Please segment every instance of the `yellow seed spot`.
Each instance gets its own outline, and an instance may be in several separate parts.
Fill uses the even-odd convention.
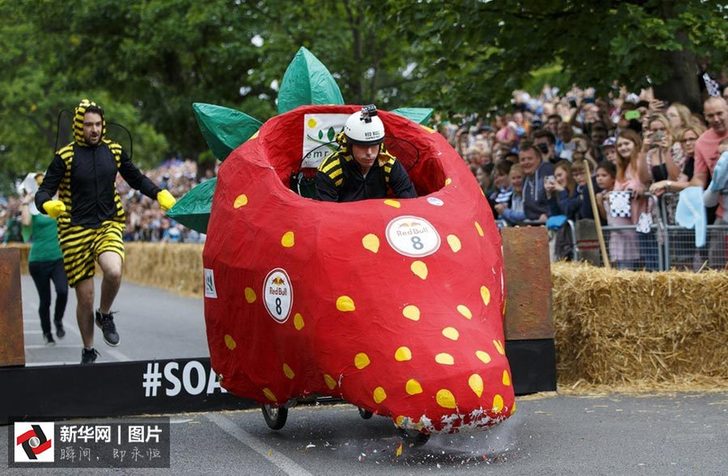
[[[293,319],[295,329],[300,331],[304,326],[305,325],[303,317],[300,313],[296,313],[294,316],[294,321]]]
[[[385,204],[394,208],[400,208],[401,206],[400,202],[396,200],[389,199],[385,200],[384,201]]]
[[[511,384],[511,379],[508,370],[504,370],[503,373],[502,378],[502,382],[504,386],[510,386]]]
[[[491,297],[489,289],[485,286],[481,286],[480,291],[481,296],[483,301],[486,306],[489,304]]]
[[[337,385],[335,380],[329,375],[328,374],[324,374],[324,379],[325,383],[330,390],[333,390],[336,386]]]
[[[409,319],[414,321],[418,321],[420,318],[420,311],[418,307],[414,305],[407,305],[403,310],[402,312],[403,316]]]
[[[420,383],[417,380],[411,379],[406,382],[406,393],[410,395],[414,395],[419,394],[423,392],[423,390]]]
[[[256,295],[255,291],[251,288],[250,287],[246,287],[244,291],[245,298],[248,303],[254,303],[256,299]]]
[[[459,336],[459,332],[455,328],[451,327],[447,327],[442,330],[442,332],[443,336],[454,341],[458,340]]]
[[[505,351],[502,342],[499,340],[493,340],[493,343],[496,349],[501,355],[505,355]]]
[[[368,250],[374,253],[377,253],[379,248],[380,244],[379,238],[374,234],[368,234],[362,238],[362,243],[363,247]]]
[[[414,274],[424,280],[426,279],[428,274],[428,270],[427,266],[424,262],[420,261],[414,261],[411,265],[411,269]]]
[[[403,451],[403,442],[400,442],[395,451],[395,456],[398,457],[402,455]]]
[[[475,227],[478,233],[481,237],[484,237],[484,232],[479,222],[475,221]]]
[[[316,118],[310,118],[307,123],[308,127],[311,128],[315,128],[317,124],[317,121],[314,119]]]
[[[370,364],[370,360],[367,354],[365,353],[359,353],[355,355],[354,363],[356,368],[360,370],[365,368],[366,367]]]
[[[492,409],[495,413],[500,413],[502,410],[504,406],[504,402],[502,396],[498,394],[496,394],[493,400]]]
[[[274,393],[268,388],[264,388],[263,391],[263,393],[267,399],[273,402],[277,402],[277,399]]]
[[[400,415],[396,417],[394,421],[395,421],[396,426],[401,427],[404,425],[405,419],[406,417],[402,415]]]
[[[462,315],[468,319],[472,319],[472,313],[467,306],[463,305],[458,305],[457,307],[457,311]]]
[[[484,351],[478,350],[476,353],[477,358],[483,362],[483,363],[487,364],[491,362],[491,358],[489,354],[488,353]]]
[[[435,356],[435,361],[440,364],[445,365],[454,365],[454,360],[453,356],[447,353],[440,353]]]
[[[453,252],[457,253],[462,248],[461,243],[459,239],[456,235],[447,235],[447,241],[449,245]]]
[[[226,346],[229,350],[234,350],[236,347],[236,341],[234,340],[232,336],[226,334],[224,337],[224,341]]]
[[[456,403],[454,395],[449,390],[445,389],[440,389],[436,394],[436,401],[441,407],[449,409],[456,409]]]
[[[355,310],[355,305],[353,300],[349,296],[343,295],[338,297],[336,303],[336,307],[339,311],[344,312],[350,312]]]
[[[473,374],[469,377],[468,384],[469,386],[478,397],[481,397],[483,390],[483,381],[481,376],[477,374]]]
[[[287,231],[282,237],[281,239],[281,243],[283,247],[290,248],[294,246],[295,244],[295,236],[293,232],[292,231]]]
[[[248,204],[248,196],[244,194],[240,194],[242,195],[237,196],[234,202],[234,208],[237,209]]]
[[[407,347],[403,346],[397,349],[395,353],[395,360],[400,361],[407,361],[411,360],[412,356],[411,350]]]
[[[510,415],[512,415],[516,413],[517,409],[516,401],[514,400],[513,404],[511,408]]]
[[[446,178],[445,182],[445,186],[447,186],[451,184],[452,183],[452,179],[450,178]]]
[[[385,400],[387,397],[385,390],[381,387],[376,387],[373,393],[373,397],[374,401],[378,404]]]
[[[295,374],[291,368],[285,362],[283,365],[283,372],[285,376],[289,379],[293,379],[295,376]]]

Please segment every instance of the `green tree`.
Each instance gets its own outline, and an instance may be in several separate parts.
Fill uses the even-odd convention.
[[[584,0],[465,1],[455,4],[393,0],[388,3],[388,12],[395,21],[389,22],[411,41],[422,45],[415,74],[421,79],[417,88],[418,96],[432,98],[436,107],[458,111],[507,103],[513,90],[519,88],[532,70],[560,63],[562,82],[596,87],[601,94],[607,94],[614,79],[632,89],[653,85],[658,96],[668,100],[685,102],[694,110],[701,110],[697,76],[701,63],[724,66],[728,49],[727,8],[718,2],[697,0],[674,2],[647,0],[595,2]]]

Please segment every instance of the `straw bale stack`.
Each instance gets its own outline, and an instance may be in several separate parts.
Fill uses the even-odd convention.
[[[717,380],[728,377],[728,274],[724,272],[670,272],[656,273],[607,270],[584,264],[558,263],[552,265],[553,293],[553,316],[556,329],[557,365],[560,385],[569,385],[581,381],[591,384],[619,385],[652,382],[657,384],[688,378],[713,378]]]
[[[203,288],[202,263],[202,252],[203,246],[199,244],[177,244],[155,243],[130,242],[125,244],[124,279],[135,283],[163,288],[187,296],[195,296],[202,297]]]

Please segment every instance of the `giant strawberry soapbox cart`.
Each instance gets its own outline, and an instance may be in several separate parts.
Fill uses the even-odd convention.
[[[212,198],[203,257],[205,288],[205,316],[212,365],[228,392],[260,402],[268,425],[277,429],[284,425],[289,405],[312,396],[332,396],[358,406],[363,417],[375,414],[389,417],[399,429],[418,435],[492,426],[515,412],[514,392],[503,342],[504,286],[501,240],[487,203],[466,164],[441,135],[399,113],[379,111],[386,130],[385,146],[406,168],[418,192],[418,199],[377,199],[348,203],[322,202],[297,194],[296,177],[309,176],[324,154],[336,145],[331,131],[362,106],[314,104],[290,108],[257,127],[253,119],[228,109],[220,120],[210,105],[195,105],[196,115],[213,150],[227,152],[215,183],[199,189]],[[195,222],[194,207],[206,201],[193,191],[176,206],[179,221]],[[311,70],[311,54],[303,50],[299,54]],[[227,119],[238,126],[215,132]],[[324,94],[328,103],[339,102]],[[236,139],[229,137],[244,129]]]

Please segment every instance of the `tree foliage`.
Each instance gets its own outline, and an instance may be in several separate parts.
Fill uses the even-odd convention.
[[[264,121],[274,114],[277,88],[287,65],[300,46],[306,46],[331,70],[347,103],[375,102],[388,109],[406,106],[432,107],[444,113],[483,111],[509,103],[511,91],[533,82],[532,70],[568,85],[594,86],[604,94],[615,80],[634,89],[652,82],[665,98],[695,103],[698,65],[726,65],[728,50],[725,7],[712,0],[659,1],[647,0],[593,2],[586,0],[463,1],[459,2],[392,0],[373,2],[362,0],[206,0],[106,0],[63,2],[48,0],[21,0],[0,3],[0,34],[4,46],[0,51],[0,171],[5,179],[45,166],[55,145],[58,111],[72,108],[83,96],[95,99],[105,107],[110,118],[127,126],[134,136],[135,161],[149,166],[172,152],[195,158],[207,149],[190,110],[192,102],[207,102],[238,109]]]

